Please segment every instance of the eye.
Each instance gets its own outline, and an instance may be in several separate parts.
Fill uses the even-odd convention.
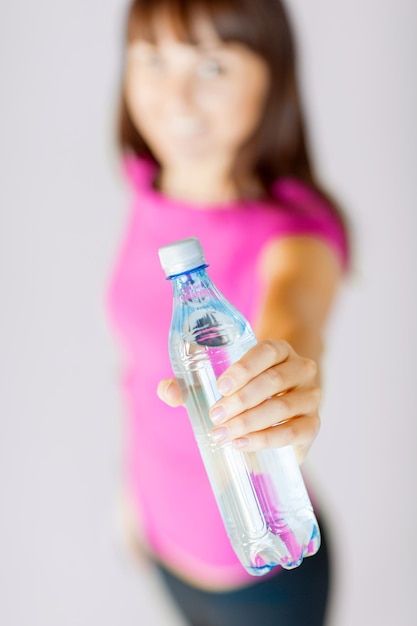
[[[137,63],[145,69],[149,71],[159,73],[164,69],[164,60],[161,54],[156,48],[152,47],[146,43],[140,42],[136,42],[129,47],[128,54],[128,58]]]
[[[209,79],[218,77],[225,73],[225,69],[223,65],[217,60],[212,58],[206,58],[201,61],[198,67],[197,73],[200,78],[205,79]]]
[[[143,60],[146,67],[150,70],[154,72],[161,72],[164,68],[164,61],[161,54],[155,50],[147,53]]]

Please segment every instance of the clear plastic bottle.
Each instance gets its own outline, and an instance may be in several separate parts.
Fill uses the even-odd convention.
[[[250,574],[257,576],[267,574],[276,564],[290,570],[301,564],[303,557],[315,554],[320,544],[319,529],[292,446],[253,452],[242,452],[234,448],[231,443],[216,444],[210,436],[214,426],[209,416],[209,409],[220,397],[215,381],[230,365],[242,357],[245,352],[256,344],[256,338],[248,322],[221,294],[208,276],[203,251],[198,238],[190,238],[165,246],[159,250],[161,264],[172,283],[174,295],[172,320],[169,341],[169,353],[174,373],[179,382],[198,446],[230,541],[241,563]]]

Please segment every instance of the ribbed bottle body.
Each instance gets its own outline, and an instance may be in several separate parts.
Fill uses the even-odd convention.
[[[217,379],[230,365],[238,360],[257,342],[248,321],[216,290],[204,266],[171,278],[174,289],[174,306],[169,342],[170,358],[175,375],[179,381],[196,440],[230,541],[243,566],[252,576],[265,574],[278,564],[289,570],[299,565],[304,557],[316,553],[320,543],[319,528],[292,447],[251,452],[238,451],[231,443],[219,444],[212,440],[211,433],[214,426],[209,416],[209,410],[220,397],[216,383]]]

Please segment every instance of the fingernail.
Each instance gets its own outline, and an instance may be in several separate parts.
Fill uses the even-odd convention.
[[[215,408],[210,412],[210,416],[213,422],[216,423],[222,421],[225,416],[225,412],[223,406],[219,406]]]
[[[218,443],[227,439],[228,432],[226,428],[219,428],[215,430],[213,430],[211,435],[214,442]]]
[[[233,387],[233,382],[231,378],[227,377],[219,380],[217,385],[219,392],[223,395],[224,395],[231,391]]]

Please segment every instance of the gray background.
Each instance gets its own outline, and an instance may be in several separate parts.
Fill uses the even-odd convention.
[[[127,216],[127,193],[119,173],[112,134],[121,55],[120,37],[125,1],[0,0],[0,278],[1,282],[0,371],[0,623],[9,626],[180,625],[151,572],[130,558],[121,529],[120,513],[123,416],[117,385],[120,359],[103,309],[107,279]],[[312,480],[331,519],[338,571],[331,624],[339,626],[363,625],[403,626],[417,623],[412,569],[415,561],[415,411],[411,396],[415,388],[415,270],[416,124],[417,98],[415,77],[417,4],[412,0],[290,0],[302,47],[302,74],[315,151],[322,176],[345,205],[355,228],[355,268],[341,293],[329,324],[322,430],[308,460]]]

